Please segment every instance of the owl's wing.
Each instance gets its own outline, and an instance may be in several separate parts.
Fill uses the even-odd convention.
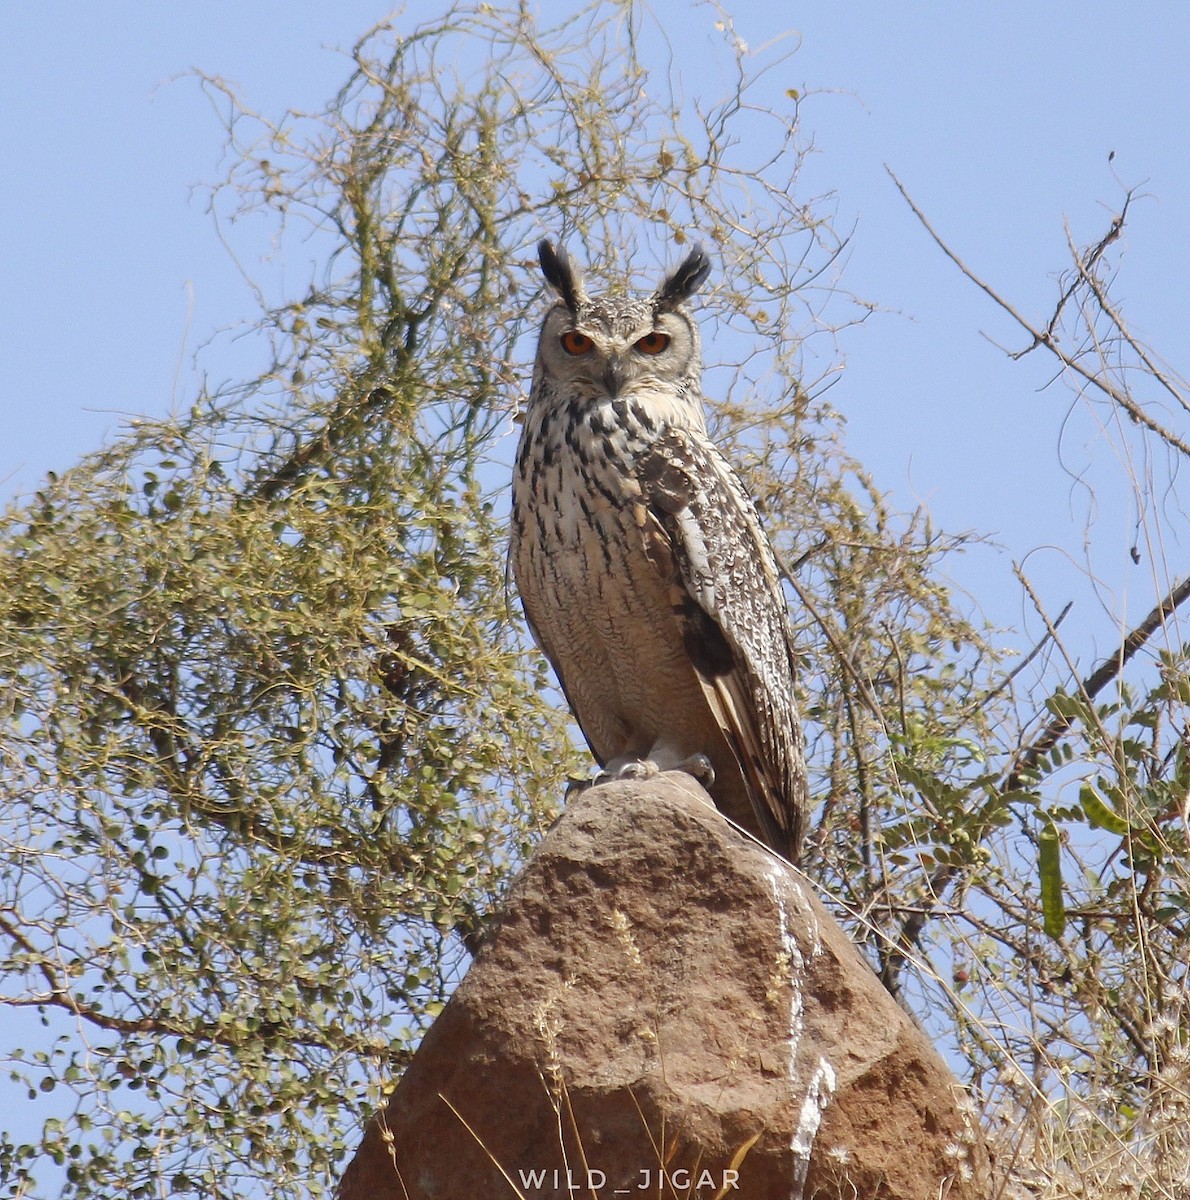
[[[642,494],[646,543],[652,542],[651,558],[671,579],[675,613],[683,628],[683,640],[710,708],[739,761],[756,817],[770,844],[795,859],[802,835],[807,803],[803,737],[795,694],[795,655],[785,599],[774,554],[761,526],[753,503],[730,465],[704,434],[671,427],[637,463]]]

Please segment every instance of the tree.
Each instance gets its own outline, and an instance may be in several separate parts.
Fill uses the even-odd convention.
[[[809,864],[882,973],[981,1085],[1006,1062],[1026,1063],[1034,1095],[1102,1101],[1176,1057],[1180,1034],[1128,1040],[1157,975],[1179,989],[1184,879],[1166,812],[1182,787],[1185,659],[1176,649],[1108,714],[1091,688],[1043,675],[1051,722],[1036,735],[1012,673],[947,587],[941,565],[964,540],[939,534],[924,514],[898,515],[845,450],[808,346],[866,311],[840,291],[828,203],[798,200],[803,96],[780,87],[779,58],[753,57],[723,18],[723,60],[736,84],[720,103],[682,100],[665,74],[663,35],[635,5],[605,1],[547,28],[513,5],[457,5],[428,22],[377,27],[355,46],[352,76],[322,114],[267,120],[216,78],[201,79],[226,127],[229,169],[209,199],[229,242],[249,215],[267,220],[282,251],[299,243],[318,265],[300,294],[262,298],[254,335],[267,363],[253,380],[201,392],[182,417],[141,423],[4,515],[0,528],[1,844],[0,1004],[39,1012],[44,1040],[8,1057],[31,1096],[59,1102],[36,1144],[0,1143],[0,1167],[21,1194],[37,1194],[52,1163],[65,1169],[68,1195],[176,1195],[326,1194],[383,1086],[397,1074],[466,966],[468,946],[584,760],[505,586],[503,560],[510,435],[541,303],[531,246],[547,232],[609,279],[654,269],[697,230],[721,265],[707,302],[714,429],[747,476],[785,561],[803,647],[816,819]],[[1074,877],[1060,831],[1095,829],[1123,846],[1114,875]],[[1089,764],[1087,798],[1064,804],[1053,780],[1073,762]],[[1017,1038],[989,1023],[1000,998],[1032,1021]],[[1152,972],[1127,977],[1138,943]],[[1092,261],[1073,294],[1094,297]],[[1153,730],[1148,742],[1108,728]]]

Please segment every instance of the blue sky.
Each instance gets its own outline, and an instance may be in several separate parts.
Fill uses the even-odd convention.
[[[1133,620],[1150,606],[1156,581],[1148,558],[1133,568],[1127,552],[1137,536],[1121,471],[1088,414],[1051,380],[1054,364],[1037,354],[1015,365],[983,335],[1020,347],[1021,337],[930,243],[887,177],[887,163],[965,260],[1027,312],[1044,319],[1057,297],[1056,273],[1067,265],[1065,223],[1079,243],[1099,237],[1129,184],[1152,196],[1135,207],[1118,291],[1134,326],[1177,364],[1185,343],[1186,280],[1190,278],[1190,93],[1185,84],[1190,6],[1166,3],[888,3],[814,0],[782,5],[740,4],[735,28],[754,47],[793,29],[801,42],[778,82],[811,93],[801,115],[816,148],[804,178],[808,195],[831,192],[840,228],[855,227],[841,283],[881,309],[840,341],[847,365],[830,399],[848,418],[848,447],[906,507],[925,502],[943,528],[991,533],[1004,550],[971,554],[953,573],[1021,646],[1041,631],[1011,580],[1010,562],[1024,559],[1053,612],[1086,587],[1080,568],[1085,553]],[[1,259],[5,301],[0,330],[0,498],[31,491],[48,469],[62,470],[132,416],[184,405],[194,389],[193,353],[217,330],[254,316],[254,299],[219,243],[197,186],[218,176],[222,133],[211,105],[186,72],[195,67],[223,76],[265,112],[322,105],[349,73],[343,50],[387,10],[361,0],[160,4],[114,0],[91,6],[49,1],[7,10],[0,47]],[[692,93],[705,51],[721,41],[710,7],[661,0],[655,6]],[[1083,660],[1111,646],[1111,622],[1090,622]],[[1087,492],[1073,477],[1086,471],[1102,497],[1096,524],[1086,537]],[[439,11],[438,4],[410,0],[410,20]]]

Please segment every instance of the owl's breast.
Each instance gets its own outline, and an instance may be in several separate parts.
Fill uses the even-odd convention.
[[[513,569],[527,606],[534,607],[538,592],[546,603],[572,602],[575,591],[590,588],[606,574],[635,577],[634,560],[641,552],[643,515],[641,486],[636,467],[648,443],[639,434],[605,420],[597,413],[550,423],[543,422],[527,427],[518,460],[513,492]],[[558,594],[566,586],[571,595]]]
[[[653,438],[649,431],[596,422],[562,424],[561,428],[527,427],[514,485],[512,568],[530,626],[555,667],[584,730],[600,758],[616,752],[631,729],[652,735],[660,713],[688,692],[690,705],[703,704],[675,616],[673,585],[663,554],[650,542],[651,530],[637,467]]]
[[[617,538],[643,496],[637,473],[638,464],[657,434],[657,425],[623,420],[631,414],[626,402],[608,401],[575,409],[535,414],[526,424],[518,456],[513,488],[514,537],[528,536],[555,555],[567,551],[590,552],[592,539]]]

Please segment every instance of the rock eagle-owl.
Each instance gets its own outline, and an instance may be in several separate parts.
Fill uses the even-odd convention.
[[[514,472],[510,564],[529,626],[551,663],[604,777],[644,776],[659,770],[683,769],[705,783],[720,811],[794,862],[806,824],[807,796],[802,733],[796,699],[794,646],[778,566],[750,496],[707,432],[702,396],[699,334],[687,302],[708,275],[711,262],[697,246],[651,295],[586,294],[581,274],[566,253],[547,240],[539,243],[540,266],[558,298],[544,319]]]

